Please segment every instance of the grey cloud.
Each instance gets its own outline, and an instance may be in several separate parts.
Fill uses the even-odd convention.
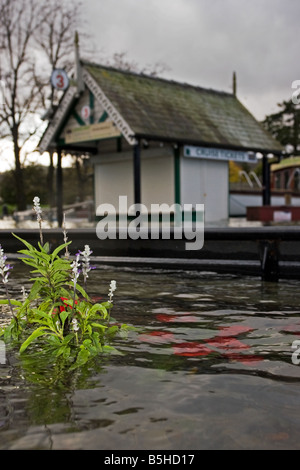
[[[129,58],[143,65],[162,61],[172,68],[167,77],[208,87],[230,91],[232,72],[236,70],[238,78],[238,95],[253,114],[260,119],[273,110],[276,103],[288,98],[291,92],[291,81],[300,79],[297,52],[300,11],[300,1],[293,0],[146,0],[85,0],[84,5],[91,33],[98,48],[108,54],[126,51]]]

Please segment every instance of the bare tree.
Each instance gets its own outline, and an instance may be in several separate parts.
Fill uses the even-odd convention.
[[[14,173],[17,192],[17,205],[19,210],[25,209],[26,203],[21,154],[27,143],[33,136],[37,136],[41,128],[41,121],[38,117],[44,111],[46,106],[51,108],[59,97],[50,86],[50,80],[51,70],[57,66],[70,70],[72,59],[70,54],[74,41],[75,26],[80,5],[76,0],[71,3],[64,0],[0,0],[0,138],[8,139],[12,142],[15,166]],[[50,156],[50,166],[53,172],[53,157]]]
[[[0,0],[0,75],[2,100],[0,114],[0,137],[11,138],[15,159],[15,180],[17,191],[17,204],[19,209],[24,209],[26,204],[24,194],[24,186],[21,162],[21,148],[36,131],[36,120],[35,115],[40,105],[41,89],[42,85],[37,72],[31,45],[33,34],[38,24],[42,19],[39,3],[34,0]]]
[[[171,70],[169,66],[162,62],[157,62],[154,64],[147,64],[144,66],[139,65],[136,61],[127,58],[127,52],[118,52],[113,54],[113,56],[109,59],[104,59],[104,63],[109,66],[114,67],[121,70],[130,71],[135,73],[148,75],[154,77],[159,76],[166,72]]]
[[[58,67],[64,69],[67,73],[72,70],[74,63],[73,55],[74,47],[74,37],[78,19],[81,9],[81,4],[77,2],[73,2],[70,9],[70,3],[60,0],[48,0],[44,10],[45,16],[44,21],[40,23],[35,35],[36,42],[40,47],[47,61],[48,75],[48,80],[52,71]],[[49,162],[47,178],[47,182],[49,198],[49,202],[51,206],[55,206],[54,177],[54,157],[53,152],[49,151]],[[49,110],[49,114],[48,118],[52,117],[56,106],[62,92],[58,91],[51,87],[50,93],[48,93],[45,105]]]

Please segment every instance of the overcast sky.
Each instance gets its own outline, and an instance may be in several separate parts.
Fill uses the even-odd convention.
[[[127,58],[137,62],[142,66],[163,61],[170,69],[163,77],[224,91],[232,91],[232,72],[237,72],[237,96],[255,117],[260,120],[266,115],[278,110],[277,103],[290,98],[292,92],[291,85],[294,80],[300,80],[299,34],[300,12],[300,0],[83,0],[84,8],[88,29],[99,52],[99,59],[104,55],[108,56],[116,52],[127,52]]]

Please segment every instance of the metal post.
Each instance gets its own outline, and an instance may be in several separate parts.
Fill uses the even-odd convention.
[[[175,203],[180,205],[181,201],[181,189],[180,164],[180,148],[178,144],[174,149],[174,157],[175,177],[174,185],[175,193]]]
[[[268,162],[268,158],[266,154],[265,155],[264,153],[262,162],[263,184],[263,189],[262,193],[263,203],[264,206],[269,205],[271,204],[271,200],[270,181],[270,166]]]
[[[272,282],[278,282],[279,278],[279,244],[278,240],[260,240],[259,243],[260,252],[261,268],[262,280]]]
[[[140,144],[138,141],[134,146],[134,203],[136,204],[140,204],[141,202],[141,176],[140,151]]]
[[[58,226],[60,227],[62,226],[63,218],[63,181],[62,164],[62,159],[61,150],[57,150],[57,163],[56,184],[56,196],[57,216]]]

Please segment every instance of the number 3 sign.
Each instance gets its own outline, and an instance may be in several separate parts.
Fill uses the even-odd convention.
[[[69,80],[66,72],[62,69],[54,69],[51,76],[51,83],[54,88],[60,90],[65,90],[67,89],[69,84]]]

